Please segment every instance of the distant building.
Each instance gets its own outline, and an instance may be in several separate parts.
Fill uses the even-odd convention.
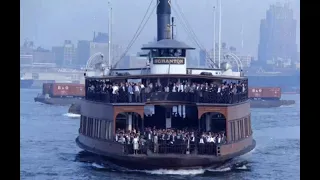
[[[243,67],[243,68],[247,68],[251,66],[251,62],[253,61],[253,56],[247,55],[238,55],[239,58],[242,63]]]
[[[279,4],[271,5],[269,9],[266,13],[266,19],[261,19],[260,30],[260,40],[258,50],[258,60],[260,64],[276,64],[276,61],[294,62],[297,61],[297,52],[296,35],[296,31],[297,23],[295,19],[293,19],[293,10],[289,8],[288,4],[283,5]]]
[[[231,64],[234,70],[236,70],[238,66],[238,62],[240,66],[240,63],[232,56],[236,56],[241,61],[243,68],[249,68],[253,59],[253,56],[247,55],[240,55],[236,48],[232,46],[228,47],[226,43],[222,43],[221,48],[220,63],[227,62]],[[209,63],[212,61],[210,60],[215,61],[215,62],[218,66],[219,56],[219,46],[220,45],[216,44],[215,55],[215,59],[213,58],[214,56],[213,50],[212,49],[210,54],[211,58],[212,59],[208,59],[207,57],[207,62]]]
[[[34,45],[32,41],[30,41],[26,40],[22,46],[20,48],[20,65],[31,65],[33,62],[33,51],[34,51],[33,47]]]
[[[64,47],[62,46],[55,46],[57,47],[52,47],[52,52],[54,56],[54,61],[58,67],[64,66],[63,65],[64,57]]]
[[[108,64],[109,63],[108,56],[109,48],[108,50],[109,44],[107,43],[102,43],[94,42],[90,42],[90,55],[89,57],[93,56],[94,54],[101,53],[103,54],[103,58],[105,62],[106,63]],[[111,49],[111,63],[112,65],[116,63],[120,58],[123,52],[123,50],[121,46],[114,44],[112,44]]]
[[[66,66],[70,66],[75,65],[76,57],[76,49],[74,45],[70,40],[65,40],[64,44],[63,48],[64,46],[64,54],[63,65]]]
[[[95,32],[94,31],[94,35],[93,42],[100,43],[108,43],[109,39],[109,37],[108,33],[98,32],[97,36]]]
[[[31,65],[33,62],[33,55],[21,54],[20,55],[20,65]]]
[[[207,63],[206,64],[207,59],[206,61],[207,57],[207,54],[205,49],[201,49],[199,52],[199,66],[202,67],[206,67]]]
[[[79,42],[78,40],[77,49],[77,54],[76,63],[74,64],[78,65],[85,66],[87,62],[90,57],[90,41],[84,40],[80,40]]]
[[[112,63],[114,64],[118,61],[120,60],[121,56],[123,56],[124,50],[122,46],[114,44],[112,44],[111,55],[112,59]]]
[[[128,55],[126,56],[120,60],[117,66],[118,69],[122,69],[135,68],[142,68],[146,67],[147,63],[148,57],[142,57],[135,55]]]
[[[103,55],[103,59],[108,65],[108,43],[104,43],[90,42],[90,57],[98,53],[102,53]]]
[[[39,48],[33,52],[33,63],[54,63],[54,54],[50,51],[45,49]]]
[[[31,65],[33,62],[33,49],[26,47],[20,47],[20,65]]]

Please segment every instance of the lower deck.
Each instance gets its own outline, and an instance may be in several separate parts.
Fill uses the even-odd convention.
[[[219,149],[223,150],[226,149],[230,149],[229,145],[233,146],[232,151],[228,151],[228,154],[220,156],[205,155],[193,154],[159,154],[155,153],[130,155],[123,153],[123,146],[115,142],[105,140],[101,140],[79,135],[76,141],[78,146],[83,149],[89,152],[100,155],[104,157],[109,161],[113,162],[119,165],[130,168],[139,169],[154,169],[165,168],[169,169],[174,168],[185,168],[200,167],[219,166],[235,157],[245,154],[249,152],[255,148],[256,142],[250,137],[236,143],[231,144],[227,144],[219,146]]]
[[[116,155],[130,157],[160,157],[181,156],[210,158],[228,157],[252,146],[254,142],[252,135],[249,103],[248,101],[232,105],[228,104],[169,104],[144,104],[140,103],[136,104],[112,104],[100,103],[84,100],[81,106],[81,118],[78,142],[83,146],[97,150],[110,155]]]
[[[168,129],[172,128],[179,129],[186,127],[191,127],[200,131],[216,133],[219,132],[224,132],[227,143],[231,143],[252,135],[251,125],[250,102],[248,101],[232,105],[228,104],[187,104],[183,105],[173,104],[149,104],[147,105],[143,103],[121,104],[109,104],[83,100],[81,106],[81,117],[80,132],[88,136],[95,137],[99,137],[103,139],[114,139],[116,132],[119,128],[128,131],[143,131],[147,127],[153,128],[155,125],[157,129]]]

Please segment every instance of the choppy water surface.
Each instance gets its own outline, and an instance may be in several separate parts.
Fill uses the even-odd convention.
[[[93,179],[133,180],[143,178],[144,180],[153,179],[151,180],[184,179],[208,180],[217,179],[276,179],[287,180],[300,179],[300,95],[283,95],[283,99],[292,99],[296,100],[296,104],[291,106],[285,107],[266,109],[252,109],[252,121],[254,136],[257,142],[256,148],[251,152],[235,160],[237,162],[247,161],[248,165],[235,169],[231,169],[227,167],[220,169],[168,170],[140,171],[131,171],[116,169],[106,165],[103,166],[95,162],[86,163],[77,161],[76,158],[81,149],[77,147],[74,141],[77,135],[79,126],[79,117],[67,113],[68,106],[53,106],[36,103],[32,100],[41,90],[29,90],[21,89],[20,94],[21,99],[20,104],[21,109],[20,118],[21,138],[20,136],[21,179],[45,180],[50,179],[69,179],[82,180]]]

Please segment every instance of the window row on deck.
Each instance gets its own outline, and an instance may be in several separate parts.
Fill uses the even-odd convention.
[[[252,134],[251,123],[251,116],[246,117],[228,122],[230,127],[228,131],[230,131],[231,138],[230,138],[232,143],[233,142],[240,140],[249,136]]]
[[[211,103],[232,104],[242,102],[248,100],[248,91],[247,80],[219,80],[197,79],[169,78],[133,79],[118,79],[114,80],[108,79],[100,79],[86,78],[86,99],[88,100],[112,103],[140,103],[158,101],[181,101],[197,103]]]
[[[112,121],[106,120],[96,119],[84,116],[81,116],[79,132],[80,133],[87,136],[99,139],[114,140],[113,123]],[[232,137],[230,138],[231,142],[234,142],[243,139],[251,135],[252,133],[251,124],[251,120],[250,116],[247,117],[235,120],[229,122],[228,121],[229,125],[228,131],[231,133],[227,133],[227,137],[229,135]]]
[[[96,119],[84,116],[81,116],[79,133],[80,133],[87,136],[100,139],[112,139],[113,137],[113,123],[112,121]]]

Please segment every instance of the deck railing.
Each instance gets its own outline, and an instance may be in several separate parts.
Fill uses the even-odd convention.
[[[198,103],[209,103],[232,104],[242,102],[248,100],[248,93],[246,92],[236,93],[236,94],[225,92],[226,93],[206,92],[197,93],[175,92],[160,92],[142,93],[138,95],[124,93],[116,94],[112,94],[104,92],[86,92],[86,99],[99,102],[112,103],[144,103],[148,102],[167,101],[183,102]]]
[[[139,144],[139,147],[135,152],[133,144],[124,144],[123,147],[123,153],[126,154],[144,154],[148,155],[155,154],[186,154],[207,155],[216,155],[220,152],[218,152],[219,148],[222,143],[202,143],[204,144],[196,143],[188,143],[169,144],[159,143],[147,142],[142,145],[143,144]]]

